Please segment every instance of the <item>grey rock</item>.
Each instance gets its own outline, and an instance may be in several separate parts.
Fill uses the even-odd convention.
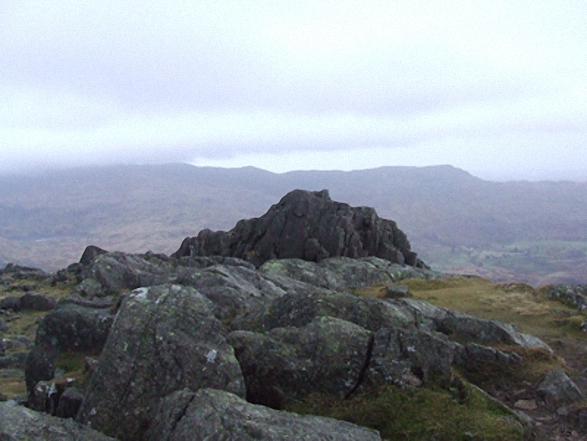
[[[540,384],[538,390],[545,398],[546,401],[551,405],[557,407],[568,405],[583,399],[583,395],[577,386],[566,374],[563,370],[555,370],[547,373],[544,379]]]
[[[35,341],[36,345],[52,345],[62,351],[81,351],[96,354],[100,353],[106,341],[109,331],[115,317],[110,308],[101,308],[82,306],[67,300],[59,302],[56,308],[45,316],[38,327]]]
[[[60,395],[58,405],[56,409],[56,416],[63,418],[75,418],[80,408],[83,401],[83,396],[82,392],[75,387],[69,387]]]
[[[193,288],[176,285],[162,285],[136,289],[131,293],[125,294],[115,321],[99,359],[98,365],[88,380],[82,405],[76,419],[110,435],[124,439],[139,439],[150,424],[160,398],[185,387],[196,389],[203,387],[212,387],[233,392],[244,397],[245,393],[244,380],[232,348],[226,341],[221,323],[212,314],[213,303]]]
[[[414,322],[413,316],[409,310],[401,305],[382,299],[360,297],[346,292],[337,292],[314,288],[307,292],[286,294],[278,298],[271,303],[264,318],[264,328],[268,330],[278,327],[287,327],[291,326],[300,327],[308,324],[317,317],[324,316],[336,317],[356,324],[368,330],[375,332],[383,326],[412,326]]]
[[[383,327],[376,332],[371,357],[369,362],[364,385],[368,387],[379,386],[385,383],[389,382],[401,387],[418,386],[434,382],[442,386],[449,386],[451,379],[451,368],[455,355],[455,345],[442,336],[435,335],[426,331],[411,330],[394,327]]]
[[[34,346],[34,342],[30,340],[30,339],[23,335],[12,335],[8,337],[3,339],[2,339],[7,350],[19,350],[30,349]]]
[[[111,252],[98,255],[84,272],[82,276],[83,279],[91,278],[97,281],[102,288],[102,293],[98,295],[104,295],[120,293],[124,290],[130,290],[145,286],[167,283],[169,276],[172,271],[172,265],[169,260],[159,255],[149,254],[128,254],[120,252]],[[94,287],[91,294],[94,294]]]
[[[269,277],[280,276],[301,281],[308,284],[331,290],[346,290],[354,288],[360,288],[383,283],[392,283],[409,278],[422,278],[429,279],[434,278],[447,277],[433,271],[394,263],[375,257],[371,256],[360,258],[336,257],[325,259],[317,263],[296,259],[284,259],[267,261],[259,269]]]
[[[22,368],[26,365],[27,353],[19,352],[15,352],[0,357],[0,368]]]
[[[55,374],[55,363],[57,358],[58,352],[54,346],[45,344],[34,346],[29,353],[26,359],[25,374],[25,378],[27,389],[30,393],[36,384],[40,381],[53,379]]]
[[[87,266],[93,263],[93,261],[100,255],[105,254],[108,252],[96,246],[90,245],[85,248],[85,249],[79,261],[80,265]]]
[[[9,296],[2,299],[0,299],[0,309],[5,310],[11,310],[17,312],[21,310],[21,298],[17,296]]]
[[[0,318],[0,333],[10,332],[9,331],[10,329],[8,325],[4,319]]]
[[[45,311],[49,311],[55,308],[56,302],[54,299],[47,297],[41,294],[29,292],[21,297],[20,302],[21,309],[26,310]]]
[[[250,266],[216,264],[200,270],[190,269],[185,271],[177,270],[175,280],[180,284],[193,287],[213,302],[213,314],[229,327],[231,322],[241,316],[255,310],[262,309],[274,299],[284,294],[284,290]]]
[[[59,398],[59,392],[54,382],[38,381],[29,393],[29,398],[27,404],[28,407],[36,411],[49,413],[54,415],[56,410]]]
[[[546,289],[551,299],[557,300],[572,307],[575,307],[581,310],[587,309],[587,285],[551,285],[546,287]]]
[[[34,411],[18,405],[11,401],[0,403],[0,440],[7,441],[38,440],[53,441],[77,441],[81,440],[94,441],[103,441],[114,440],[109,437],[77,423],[71,419],[56,418],[46,414],[40,413]]]
[[[406,236],[397,226],[395,222],[379,218],[374,209],[366,207],[353,208],[347,204],[331,201],[327,190],[316,192],[294,190],[283,197],[279,203],[272,206],[267,213],[259,218],[239,221],[230,232],[203,230],[195,237],[185,239],[174,257],[216,255],[237,257],[249,261],[258,267],[268,260],[277,259],[298,258],[310,261],[318,261],[326,258],[339,256],[356,257],[376,256],[394,263],[404,264],[421,267],[426,267],[411,250]]]
[[[498,349],[481,345],[474,343],[470,343],[465,345],[457,345],[457,354],[455,364],[467,368],[472,368],[489,364],[495,364],[518,365],[523,362],[523,358],[514,352],[510,353],[507,353]]]
[[[273,441],[320,441],[324,440],[351,441],[381,441],[378,431],[357,426],[347,422],[317,416],[303,415],[280,411],[249,403],[231,393],[212,389],[201,389],[195,393],[188,390],[179,391],[167,397],[162,401],[152,427],[147,436],[148,441],[192,441],[206,440]]]
[[[247,387],[247,400],[253,403],[265,405],[277,409],[281,409],[286,399],[298,399],[314,392],[321,392],[338,396],[341,400],[349,395],[358,387],[369,359],[373,338],[372,333],[359,326],[346,321],[330,317],[319,317],[304,327],[275,328],[265,335],[246,331],[237,331],[229,334],[228,341],[234,347],[236,356],[241,366]]]
[[[476,343],[500,343],[516,345],[525,348],[542,349],[551,354],[555,353],[548,345],[538,338],[531,335],[521,333],[512,325],[467,314],[443,308],[436,307],[426,302],[407,298],[395,300],[397,303],[411,309],[413,317],[418,327],[443,333],[450,337],[454,337],[461,341]]]

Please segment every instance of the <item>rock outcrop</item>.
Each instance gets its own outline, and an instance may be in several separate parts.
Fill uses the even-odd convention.
[[[241,221],[229,232],[202,230],[197,237],[186,238],[173,257],[217,255],[237,257],[253,263],[257,267],[269,260],[299,258],[304,260],[316,262],[332,257],[343,256],[355,258],[370,256],[374,256],[396,263],[425,268],[425,265],[410,248],[410,244],[406,236],[393,221],[381,219],[373,208],[365,207],[352,208],[347,204],[332,201],[327,190],[316,192],[294,190],[283,197],[279,203],[271,207],[268,212],[259,218]]]
[[[276,411],[266,407],[249,403],[235,395],[227,392],[211,389],[201,389],[195,393],[188,390],[175,392],[162,401],[156,417],[147,437],[147,441],[188,441],[221,440],[258,441],[324,441],[328,440],[347,441],[382,441],[377,431],[342,421],[310,415],[304,416],[288,412]]]
[[[211,301],[192,288],[175,285],[160,285],[136,289],[125,296],[97,366],[88,381],[84,401],[77,417],[79,421],[122,440],[139,439],[149,426],[160,399],[173,392],[187,387],[196,390],[203,387],[223,389],[245,397],[245,386],[241,371],[232,348],[226,341],[221,323],[213,315]]]

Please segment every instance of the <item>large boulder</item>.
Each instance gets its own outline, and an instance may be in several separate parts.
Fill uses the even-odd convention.
[[[249,261],[258,267],[270,259],[298,258],[314,262],[337,256],[356,257],[376,256],[394,263],[422,267],[426,266],[410,248],[410,244],[406,236],[393,221],[380,218],[373,208],[363,207],[355,208],[343,203],[332,201],[327,190],[315,192],[299,190],[294,190],[283,197],[279,203],[271,207],[268,212],[259,218],[239,221],[230,232],[213,232],[207,229],[200,232],[197,237],[186,238],[173,257],[216,255],[237,257]]]
[[[357,325],[346,321],[330,317],[320,317],[303,327],[276,328],[265,334],[242,331],[232,332],[228,337],[229,343],[234,347],[236,356],[241,366],[247,387],[247,401],[281,409],[287,399],[302,398],[310,393],[322,392],[338,396],[341,400],[350,395],[359,384],[369,359],[373,337],[372,333]]]
[[[39,413],[21,406],[17,405],[13,402],[7,402],[5,403],[0,403],[0,440],[7,441],[38,440],[53,441],[76,441],[80,440],[93,441],[114,441],[114,439],[75,422],[71,419],[56,418],[45,413]]]
[[[193,288],[176,285],[160,285],[137,289],[124,296],[118,313],[95,370],[88,380],[83,404],[76,419],[111,436],[126,440],[140,439],[152,420],[160,398],[185,387],[196,390],[203,387],[223,389],[245,397],[244,379],[232,348],[226,341],[223,328],[212,312],[213,303]]]
[[[170,395],[161,402],[154,422],[148,434],[147,441],[189,441],[220,440],[259,441],[324,441],[328,440],[347,441],[382,441],[377,431],[334,419],[309,415],[299,415],[294,413],[279,411],[247,402],[235,395],[224,391],[209,389],[201,389],[194,393],[188,390],[182,390]]]

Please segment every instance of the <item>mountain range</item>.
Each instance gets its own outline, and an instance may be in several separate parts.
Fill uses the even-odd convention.
[[[33,175],[0,176],[0,266],[10,262],[51,270],[62,268],[78,260],[85,246],[92,244],[111,251],[142,252],[148,250],[169,254],[176,251],[184,237],[194,236],[202,229],[229,230],[241,219],[259,217],[284,194],[294,189],[317,190],[328,189],[332,198],[356,206],[374,207],[381,218],[394,220],[410,240],[412,248],[422,260],[436,270],[480,275],[498,282],[524,282],[536,285],[551,283],[587,283],[587,182],[558,181],[529,182],[523,181],[495,182],[479,179],[464,171],[451,166],[413,167],[386,167],[357,171],[301,171],[277,174],[250,167],[231,169],[200,167],[184,164],[93,167],[46,172]]]

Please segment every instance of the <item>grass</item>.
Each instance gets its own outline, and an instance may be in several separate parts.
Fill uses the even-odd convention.
[[[453,441],[474,439],[480,441],[523,440],[525,435],[522,427],[514,415],[502,406],[471,385],[463,382],[457,397],[454,390],[446,390],[435,388],[402,389],[389,384],[376,391],[364,391],[353,396],[349,399],[341,401],[331,396],[322,394],[314,394],[301,401],[291,402],[286,406],[288,410],[304,414],[315,414],[344,420],[378,430],[385,440],[422,440]]]

